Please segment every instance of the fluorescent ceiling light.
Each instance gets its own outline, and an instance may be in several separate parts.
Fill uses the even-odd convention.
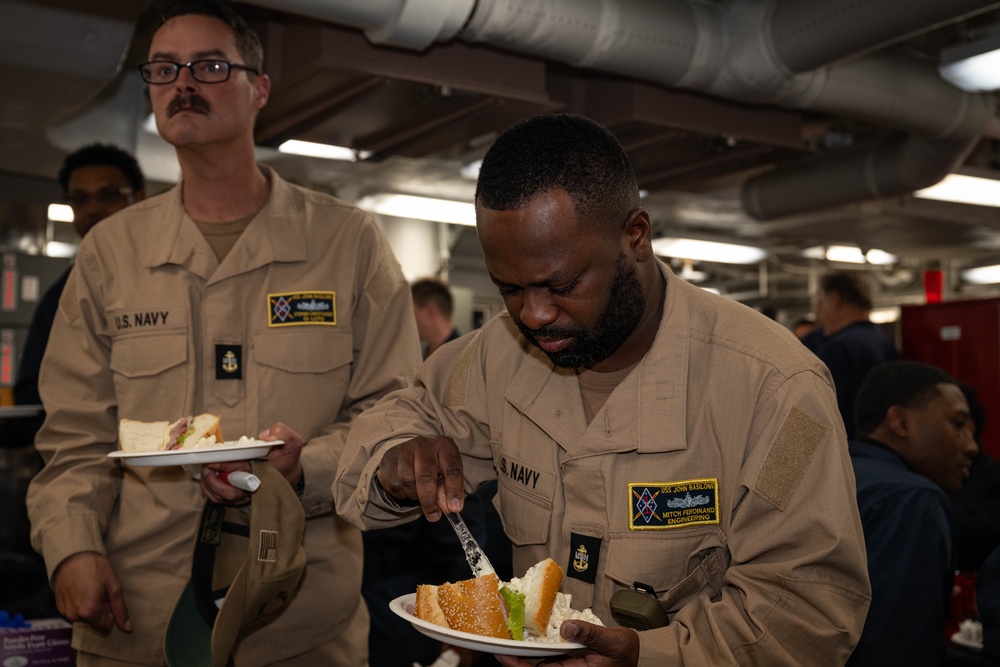
[[[652,239],[652,246],[655,253],[660,256],[701,261],[742,264],[753,264],[758,263],[766,257],[767,251],[760,247],[686,238],[665,238]]]
[[[865,261],[865,256],[858,247],[844,246],[831,246],[826,249],[825,257],[828,261],[863,264]]]
[[[470,226],[475,226],[475,206],[471,203],[461,202],[408,195],[383,193],[366,196],[357,202],[358,207],[369,212],[396,217],[425,220]]]
[[[897,305],[892,307],[877,308],[870,311],[869,318],[873,323],[880,324],[885,324],[897,321],[899,319],[901,311]]]
[[[65,204],[57,204],[53,203],[48,205],[47,215],[49,220],[61,222],[74,222],[74,214],[72,208]]]
[[[978,284],[982,285],[1000,283],[1000,265],[991,265],[964,270],[961,274],[962,279],[966,282],[973,284]]]
[[[807,258],[825,260],[833,262],[861,264],[884,265],[890,265],[898,261],[896,256],[879,249],[872,249],[863,254],[859,247],[851,246],[832,245],[827,247],[821,246],[813,246],[802,251],[802,255]]]
[[[1000,181],[991,179],[955,174],[947,175],[941,182],[931,187],[913,193],[915,197],[970,204],[996,207],[1000,206]]]
[[[297,140],[287,140],[277,148],[282,153],[336,160],[351,161],[363,160],[371,155],[371,151],[357,151],[347,147]]]
[[[889,265],[894,263],[898,260],[896,256],[878,249],[872,249],[867,252],[865,256],[867,263],[878,265]]]
[[[942,49],[939,70],[940,76],[962,90],[973,92],[994,90],[1000,88],[1000,26],[995,25],[971,34],[972,40]]]
[[[77,247],[75,244],[55,241],[50,241],[46,243],[46,255],[50,257],[57,257],[70,258],[76,255]]]

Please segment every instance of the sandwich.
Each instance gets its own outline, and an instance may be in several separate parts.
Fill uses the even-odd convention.
[[[122,419],[119,426],[119,442],[122,450],[128,452],[142,452],[185,449],[213,446],[224,442],[218,415],[207,414],[185,417],[174,422],[160,421],[150,422]]]
[[[447,583],[437,586],[424,585],[418,586],[415,612],[418,617],[452,629],[495,638],[510,639],[511,636],[505,621],[499,593],[499,580],[496,574],[491,574],[455,583]]]
[[[162,449],[165,434],[170,426],[170,422],[165,421],[147,422],[125,419],[121,419],[119,427],[119,443],[122,450],[128,452],[145,452],[158,451]]]
[[[163,450],[172,450],[193,448],[216,445],[224,443],[219,421],[219,416],[206,413],[183,418],[171,423],[164,437]],[[215,438],[211,443],[203,444],[202,440]]]
[[[548,557],[534,566],[521,578],[515,578],[503,585],[494,574],[453,583],[418,586],[413,613],[416,617],[443,627],[503,639],[550,642],[563,641],[559,634],[559,627],[563,620],[578,619],[597,624],[604,625],[590,610],[578,611],[570,608],[572,596],[558,592],[564,573],[561,567]]]
[[[514,578],[504,587],[523,595],[523,627],[534,635],[545,636],[558,590],[562,582],[564,570],[549,557],[529,569],[521,579]]]

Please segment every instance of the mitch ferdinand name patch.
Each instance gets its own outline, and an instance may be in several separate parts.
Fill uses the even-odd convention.
[[[329,325],[333,326],[337,325],[335,292],[294,292],[286,293],[268,294],[268,309],[269,327],[304,325]]]
[[[629,483],[628,487],[630,512],[629,523],[630,530],[662,530],[694,525],[719,524],[718,505],[717,478],[708,478],[675,482],[653,483]]]

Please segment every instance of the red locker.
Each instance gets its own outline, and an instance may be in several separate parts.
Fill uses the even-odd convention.
[[[985,409],[987,418],[982,440],[984,449],[993,457],[1000,459],[1000,298],[949,302],[923,305],[903,306],[901,312],[902,354],[904,358],[922,361],[942,368],[959,381],[975,389]]]

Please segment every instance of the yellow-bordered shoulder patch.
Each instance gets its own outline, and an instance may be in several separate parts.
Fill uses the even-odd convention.
[[[336,292],[292,292],[268,294],[268,327],[294,326],[301,325],[323,325],[336,326],[337,322],[336,309]]]
[[[695,525],[719,524],[719,513],[718,482],[717,478],[708,478],[673,482],[653,482],[629,483],[628,488],[630,513],[629,518],[629,530],[663,530]]]

